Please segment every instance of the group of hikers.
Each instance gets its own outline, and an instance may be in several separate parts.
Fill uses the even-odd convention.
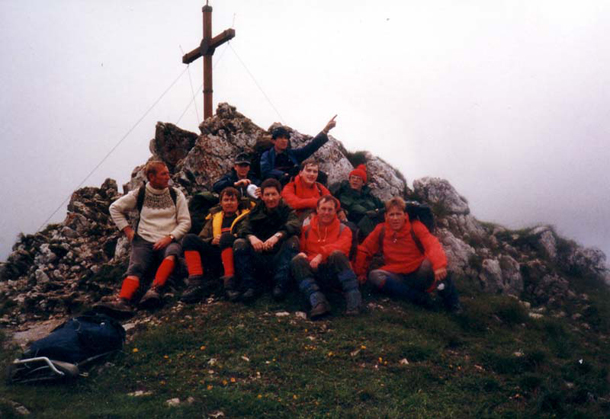
[[[310,303],[310,319],[319,318],[331,312],[325,293],[340,289],[345,297],[347,315],[357,315],[362,309],[361,287],[367,282],[382,293],[423,306],[431,306],[431,293],[436,291],[447,311],[461,311],[457,290],[447,271],[447,259],[439,241],[419,219],[409,219],[404,199],[396,196],[384,203],[374,196],[366,185],[368,178],[365,165],[360,165],[350,172],[349,178],[331,191],[323,185],[326,175],[319,170],[319,163],[310,157],[328,141],[328,132],[337,125],[334,117],[315,138],[300,148],[290,148],[290,132],[281,125],[272,131],[272,147],[260,156],[260,181],[251,170],[252,159],[246,153],[236,155],[233,168],[213,185],[213,191],[219,194],[219,205],[211,209],[200,234],[189,234],[191,219],[186,198],[180,190],[169,186],[170,174],[167,166],[161,161],[150,161],[145,168],[146,184],[115,201],[109,208],[112,219],[131,242],[130,262],[119,293],[111,299],[98,304],[98,308],[118,316],[127,316],[133,313],[141,281],[153,269],[154,281],[139,302],[139,307],[156,307],[161,301],[163,288],[183,255],[188,272],[187,286],[180,298],[184,303],[196,303],[208,297],[220,276],[225,297],[230,301],[252,302],[266,289],[270,289],[275,299],[281,301],[296,285]],[[139,215],[133,227],[128,220],[128,214],[135,210]]]

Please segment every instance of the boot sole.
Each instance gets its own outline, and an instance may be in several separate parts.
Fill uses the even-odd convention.
[[[134,316],[135,312],[132,310],[128,311],[110,307],[103,305],[98,305],[93,307],[93,311],[103,314],[105,314],[112,318],[118,319],[119,320],[123,320],[128,319]]]

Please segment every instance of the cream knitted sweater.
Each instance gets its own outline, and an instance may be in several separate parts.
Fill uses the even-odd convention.
[[[191,224],[186,198],[180,190],[176,189],[177,194],[176,205],[172,200],[169,189],[157,190],[147,183],[143,205],[141,212],[137,233],[141,238],[153,243],[170,234],[178,241],[189,231]],[[129,225],[126,215],[137,207],[138,188],[114,202],[109,209],[110,214],[117,227],[122,230]]]

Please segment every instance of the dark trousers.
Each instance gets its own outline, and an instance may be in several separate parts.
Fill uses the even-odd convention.
[[[125,276],[135,276],[141,279],[152,271],[156,269],[163,259],[169,256],[175,256],[177,260],[181,252],[181,247],[179,243],[173,242],[163,249],[157,250],[153,249],[154,243],[145,240],[136,234],[131,243],[131,249],[129,265]]]
[[[313,271],[307,258],[300,256],[293,259],[291,263],[291,272],[299,287],[313,307],[327,299],[321,291],[320,284],[324,288],[329,288],[333,282],[339,282],[346,298],[347,303],[349,307],[356,307],[360,305],[361,299],[357,278],[351,267],[347,256],[339,251],[335,251],[328,257],[326,261],[318,266],[317,272]]]
[[[434,274],[430,261],[425,259],[417,270],[411,273],[405,274],[397,274],[379,269],[371,271],[368,276],[369,281],[379,289],[389,295],[404,299],[416,304],[423,305],[427,305],[429,301],[429,296],[426,290],[431,286],[434,281]],[[447,277],[440,283],[444,284],[444,290],[438,290],[438,294],[446,308],[451,309],[459,306],[459,296],[457,290],[453,281],[448,273]]]
[[[200,255],[202,265],[204,269],[204,273],[207,275],[212,273],[214,276],[218,276],[221,271],[222,273],[221,250],[220,246],[213,245],[208,242],[202,240],[198,235],[192,234],[187,234],[182,241],[182,246],[184,251],[197,251]]]
[[[279,244],[270,252],[255,252],[248,239],[239,239],[234,242],[234,252],[235,268],[236,274],[244,289],[253,289],[257,290],[261,288],[262,278],[271,278],[274,285],[287,289],[290,284],[290,262],[299,251],[299,241],[298,237],[294,236]]]

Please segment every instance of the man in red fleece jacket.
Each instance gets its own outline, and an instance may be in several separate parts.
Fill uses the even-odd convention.
[[[447,260],[441,244],[435,236],[431,234],[423,223],[418,220],[410,221],[405,209],[407,204],[399,197],[394,197],[386,203],[385,223],[379,224],[358,248],[356,263],[356,271],[361,282],[365,282],[367,269],[372,256],[380,252],[383,256],[384,265],[368,273],[368,280],[383,292],[422,305],[429,305],[430,299],[428,294],[436,289],[446,308],[451,311],[461,311],[457,290],[447,271]]]
[[[315,211],[318,200],[321,196],[327,195],[331,195],[329,190],[317,181],[319,170],[319,163],[313,159],[306,159],[300,166],[300,173],[282,189],[282,196],[284,200],[290,207],[294,209],[301,220],[305,219],[309,215]]]
[[[301,234],[300,248],[301,252],[291,261],[291,269],[293,276],[299,285],[299,289],[305,294],[312,306],[310,318],[318,318],[330,312],[330,306],[326,298],[320,289],[320,284],[324,286],[334,281],[338,281],[342,287],[346,300],[346,314],[355,315],[359,313],[361,304],[361,296],[358,286],[357,278],[351,267],[348,256],[352,240],[352,231],[340,222],[337,216],[337,211],[340,205],[338,199],[326,194],[319,199],[316,208],[316,215],[306,221]]]

